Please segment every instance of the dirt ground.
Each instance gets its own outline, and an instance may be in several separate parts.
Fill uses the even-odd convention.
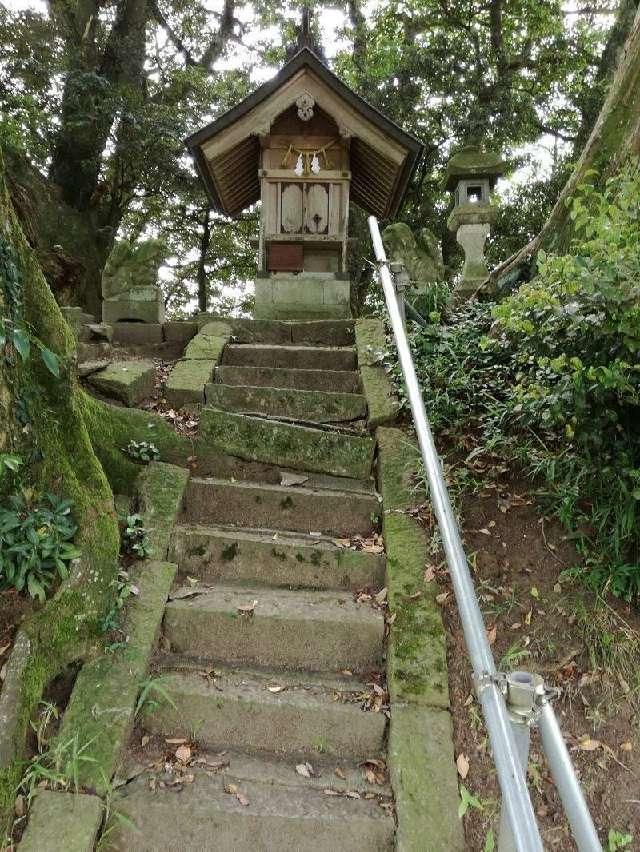
[[[529,484],[501,469],[497,478],[473,495],[462,498],[463,535],[487,627],[487,632],[499,670],[525,669],[543,675],[547,684],[563,690],[554,707],[605,849],[640,849],[640,774],[638,770],[638,706],[640,691],[640,617],[629,605],[608,597],[600,599],[562,574],[581,560],[562,528],[542,515]],[[456,757],[460,783],[471,795],[463,818],[468,850],[493,850],[499,822],[499,790],[478,703],[473,694],[471,672],[454,598],[444,565],[435,561],[435,576],[443,588],[442,604],[448,635],[448,662]],[[533,803],[540,822],[545,848],[572,851],[575,847],[541,749],[539,736],[533,731],[528,774]]]

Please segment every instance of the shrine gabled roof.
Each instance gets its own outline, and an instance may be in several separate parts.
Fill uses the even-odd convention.
[[[291,106],[302,91],[310,91],[321,109],[328,113],[351,139],[351,199],[366,211],[383,219],[392,218],[398,211],[423,150],[422,144],[352,91],[306,46],[298,52],[276,75],[236,106],[186,139],[185,143],[193,157],[214,207],[229,216],[236,216],[260,198],[259,170],[260,164],[259,135],[264,134],[277,115]]]

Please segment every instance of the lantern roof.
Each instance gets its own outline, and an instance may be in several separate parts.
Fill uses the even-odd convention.
[[[382,219],[391,218],[397,213],[423,150],[423,144],[375,109],[343,83],[308,47],[303,47],[283,67],[278,74],[220,117],[186,139],[185,144],[192,155],[212,203],[219,212],[234,217],[260,199],[260,142],[269,135],[272,123],[303,95],[310,95],[319,109],[333,119],[341,138],[350,146],[351,199],[367,212]]]
[[[493,187],[498,177],[504,173],[505,165],[500,154],[488,151],[483,151],[478,145],[470,144],[459,149],[451,158],[448,163],[443,184],[445,189],[454,190],[459,180],[478,178],[489,178]]]

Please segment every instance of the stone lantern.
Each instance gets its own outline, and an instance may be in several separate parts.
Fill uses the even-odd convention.
[[[503,173],[505,167],[499,154],[483,151],[476,145],[467,145],[453,155],[447,166],[444,188],[454,193],[455,204],[447,223],[450,230],[456,233],[457,242],[463,247],[465,258],[461,281],[454,288],[454,298],[458,301],[468,298],[487,282],[489,274],[484,253],[484,245],[498,211],[489,203],[497,180]]]
[[[261,201],[254,314],[255,318],[297,319],[350,318],[350,284],[347,258],[350,203],[385,221],[395,218],[422,152],[422,144],[364,101],[335,76],[314,52],[303,46],[275,76],[225,114],[186,140],[215,210],[234,218],[256,202]]]

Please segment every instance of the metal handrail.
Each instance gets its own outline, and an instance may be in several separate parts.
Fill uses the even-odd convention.
[[[526,769],[530,725],[539,721],[543,740],[551,750],[549,762],[580,852],[601,852],[601,846],[541,679],[526,673],[514,673],[508,678],[498,673],[489,643],[483,618],[427,416],[392,278],[376,218],[370,216],[369,226],[381,281],[428,482],[430,497],[438,524],[474,676],[476,688],[489,736],[502,797],[503,818],[499,841],[499,851],[514,849],[518,852],[542,852],[543,844],[526,783]],[[522,710],[522,692],[529,690],[529,711]],[[517,697],[511,712],[506,701],[510,688]]]

